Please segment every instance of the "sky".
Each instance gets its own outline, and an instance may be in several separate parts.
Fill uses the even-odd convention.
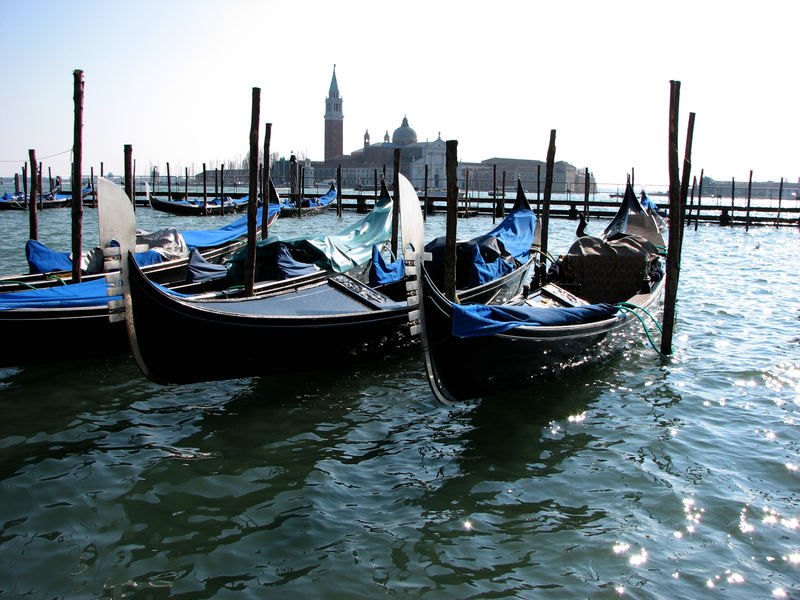
[[[458,159],[475,162],[495,157],[545,160],[551,130],[556,130],[556,158],[590,170],[599,184],[622,184],[633,169],[637,186],[667,185],[670,80],[680,81],[679,154],[683,161],[689,113],[695,113],[691,172],[722,180],[747,180],[752,169],[754,181],[800,178],[800,75],[797,68],[800,3],[788,1],[670,1],[408,0],[398,3],[368,1],[178,0],[0,0],[4,40],[0,70],[5,91],[0,98],[0,177],[19,173],[31,147],[52,175],[69,173],[74,123],[73,70],[83,69],[85,85],[82,169],[122,174],[125,144],[132,144],[138,176],[157,164],[161,172],[199,172],[204,161],[208,166],[245,158],[249,148],[252,87],[261,88],[259,146],[263,146],[264,123],[272,123],[271,151],[287,157],[293,151],[316,161],[324,158],[324,110],[334,64],[343,102],[345,154],[362,147],[365,130],[378,143],[407,117],[419,140],[458,139]]]

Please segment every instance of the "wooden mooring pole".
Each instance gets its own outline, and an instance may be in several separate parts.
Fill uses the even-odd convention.
[[[666,355],[672,355],[672,342],[675,318],[675,310],[679,277],[682,236],[682,211],[681,186],[679,172],[678,143],[678,120],[680,89],[680,81],[670,81],[669,136],[669,196],[670,200],[669,219],[669,237],[667,259],[661,354]]]
[[[751,169],[749,173],[749,178],[747,192],[747,198],[746,219],[745,223],[746,231],[749,231],[750,221],[751,196],[752,188],[752,178],[753,172]]]
[[[245,265],[245,296],[252,296],[254,292],[256,258],[258,191],[258,138],[260,114],[260,88],[253,86],[252,92],[251,123],[249,137],[249,193],[247,209],[247,247]]]
[[[341,165],[338,165],[337,168],[336,184],[337,214],[338,217],[341,217],[343,208],[342,207],[342,169]]]
[[[81,189],[82,167],[82,138],[84,90],[83,70],[75,70],[73,74],[74,80],[74,128],[73,153],[71,183],[71,188],[72,197],[71,201],[72,251],[72,283],[79,283],[81,279],[81,272],[82,240],[83,205]]]
[[[168,161],[166,164],[167,175],[168,201],[172,201],[171,181],[170,168],[170,164]]]
[[[458,199],[457,166],[457,150],[458,142],[454,140],[447,140],[446,146],[447,207],[446,218],[446,230],[444,264],[444,294],[452,302],[456,302],[456,246]]]
[[[698,227],[698,223],[700,216],[701,210],[702,194],[704,171],[704,169],[701,169],[697,200],[697,209],[694,222],[694,230],[697,231]]]
[[[31,187],[30,198],[28,203],[29,215],[29,238],[33,240],[38,240],[38,222],[37,201],[39,193],[37,169],[38,165],[34,149],[29,149],[30,171]]]
[[[268,237],[269,204],[272,196],[272,188],[270,170],[270,161],[271,129],[272,123],[265,123],[264,148],[264,178],[262,186],[262,240]]]
[[[395,260],[398,256],[398,239],[399,217],[400,202],[399,191],[400,156],[401,150],[395,147],[393,155],[394,164],[393,165],[393,193],[392,220],[391,247],[392,259]]]
[[[548,240],[549,218],[551,197],[554,172],[554,161],[556,149],[555,141],[556,139],[556,130],[552,129],[550,134],[550,138],[547,155],[545,182],[543,203],[541,216],[542,222],[541,247],[540,245],[541,256],[546,260],[548,248]],[[546,273],[546,268],[542,272],[542,278]],[[545,283],[541,280],[540,284]]]
[[[224,172],[225,166],[223,162],[220,167],[220,193],[219,198],[221,211],[221,215],[224,215]]]
[[[132,168],[132,145],[128,144],[124,144],[124,189],[126,194],[129,198],[133,206],[135,206],[135,198],[133,189]]]
[[[204,206],[203,214],[206,215],[208,214],[207,176],[206,163],[202,163],[203,173],[203,208]]]
[[[778,208],[776,222],[776,229],[779,225],[780,221],[781,206],[783,189],[784,178],[782,177],[780,181],[779,189]]]

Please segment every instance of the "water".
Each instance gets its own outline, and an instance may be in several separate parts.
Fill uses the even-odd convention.
[[[0,370],[0,588],[8,598],[203,598],[250,597],[379,598],[783,598],[800,597],[800,351],[796,229],[703,227],[685,232],[674,359],[662,363],[644,341],[604,366],[515,395],[444,406],[437,404],[426,385],[419,351],[334,374],[311,366],[304,377],[257,378],[162,388],[144,379],[129,358]],[[22,270],[25,216],[0,215],[5,222],[0,262],[3,273]],[[68,249],[51,211],[42,213],[42,242]],[[334,215],[277,223],[276,229],[340,227]],[[550,246],[557,251],[571,236],[576,223],[556,220]],[[236,359],[235,354],[191,348],[200,363]],[[139,209],[140,226],[151,228],[176,218]],[[464,233],[487,230],[491,219],[482,217],[458,223]],[[442,216],[428,221],[429,237],[443,227]],[[589,231],[598,233],[603,225],[592,219]]]

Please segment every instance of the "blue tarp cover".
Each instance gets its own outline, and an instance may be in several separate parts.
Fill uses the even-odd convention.
[[[31,274],[38,273],[47,273],[72,270],[72,263],[69,252],[63,252],[53,251],[36,240],[28,240],[26,243],[26,256],[29,266],[29,270]],[[162,262],[163,258],[160,254],[152,250],[141,253],[136,253],[135,258],[136,262],[141,266],[145,266]]]
[[[536,217],[532,210],[525,208],[518,208],[509,212],[501,223],[491,231],[478,237],[457,244],[456,284],[459,289],[473,287],[493,280],[513,270],[516,261],[523,263],[528,260],[531,247],[535,238]],[[445,237],[441,236],[426,244],[425,249],[432,254],[432,261],[427,267],[429,273],[436,284],[440,287],[443,282]]]
[[[522,325],[533,326],[560,326],[594,322],[618,315],[624,319],[624,314],[619,312],[618,308],[610,304],[598,304],[579,307],[533,307],[525,305],[520,306],[466,305],[453,304],[452,334],[461,338],[486,336],[504,332]]]
[[[54,308],[103,306],[113,299],[121,299],[121,296],[107,297],[107,285],[104,277],[90,281],[54,287],[0,294],[0,310],[4,310],[28,308]]]
[[[280,280],[316,272],[319,270],[312,264],[306,263],[294,260],[285,244],[279,244],[276,258],[277,264],[277,268]]]
[[[206,248],[215,246],[237,238],[247,234],[247,214],[219,229],[205,230],[183,231],[180,232],[183,237],[186,244],[189,248]],[[280,211],[280,206],[276,204],[268,203],[268,218]],[[262,225],[263,206],[258,208],[257,215],[257,228]]]
[[[388,284],[403,279],[405,275],[405,264],[403,259],[401,258],[387,265],[377,245],[373,245],[372,250],[372,261],[369,272],[369,286],[373,286]]]

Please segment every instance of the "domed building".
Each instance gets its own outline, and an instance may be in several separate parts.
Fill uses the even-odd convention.
[[[401,126],[396,129],[395,130],[392,137],[392,142],[399,146],[406,146],[417,143],[417,135],[414,129],[409,126],[408,119],[404,116]]]

